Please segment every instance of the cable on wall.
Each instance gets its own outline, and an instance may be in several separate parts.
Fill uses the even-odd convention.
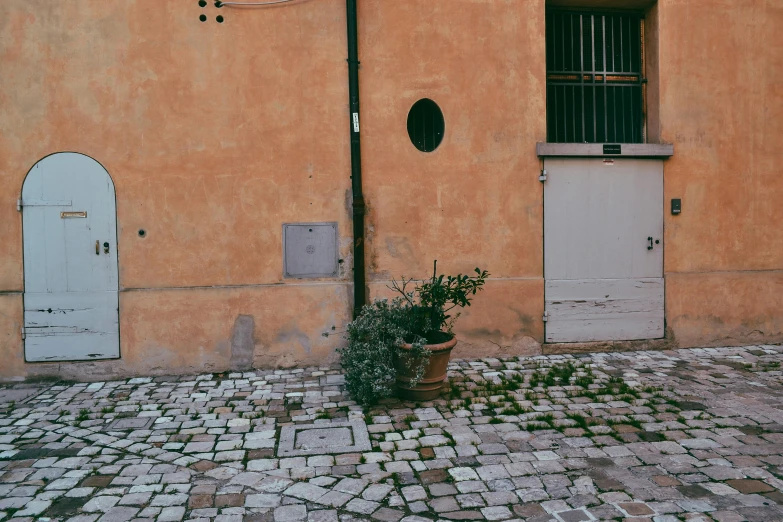
[[[220,1],[216,2],[216,6],[219,7],[227,6],[228,7],[242,7],[265,6],[272,5],[290,2],[296,0],[270,0],[265,2],[224,2]]]

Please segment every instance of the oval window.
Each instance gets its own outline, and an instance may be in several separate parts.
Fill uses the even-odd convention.
[[[418,101],[411,108],[408,116],[407,125],[409,137],[416,148],[424,152],[432,152],[439,146],[443,138],[444,132],[444,120],[442,112],[438,105],[430,99],[425,98]]]

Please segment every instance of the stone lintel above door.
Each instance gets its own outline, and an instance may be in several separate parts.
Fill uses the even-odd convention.
[[[553,143],[537,142],[536,147],[536,152],[539,157],[605,157],[609,158],[616,157],[654,158],[665,159],[671,157],[674,153],[674,144],[653,144],[647,143],[643,144],[579,143]]]

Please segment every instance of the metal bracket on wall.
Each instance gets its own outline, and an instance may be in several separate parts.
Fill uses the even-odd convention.
[[[22,201],[21,199],[17,199],[17,211],[20,212],[22,211]]]
[[[548,315],[549,315],[548,311],[545,311],[542,318],[543,322],[547,322],[548,320]]]
[[[547,180],[547,173],[546,169],[542,169],[540,174],[538,180],[543,183],[544,182]]]

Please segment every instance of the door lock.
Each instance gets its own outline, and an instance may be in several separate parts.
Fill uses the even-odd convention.
[[[648,250],[652,250],[653,248],[653,237],[649,236],[647,239],[649,243],[648,247],[647,248]]]
[[[105,255],[109,253],[109,248],[110,246],[108,242],[104,242],[103,245]]]
[[[95,245],[95,254],[98,255],[99,255],[100,244],[99,240],[96,240]]]

